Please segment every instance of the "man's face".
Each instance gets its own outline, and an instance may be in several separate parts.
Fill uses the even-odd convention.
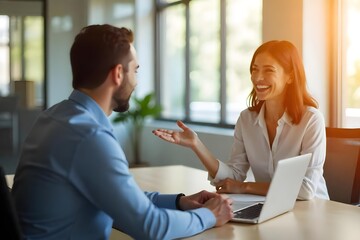
[[[124,112],[128,110],[129,108],[129,102],[131,95],[135,88],[137,84],[136,74],[139,67],[137,60],[135,48],[131,44],[130,54],[131,56],[130,61],[128,64],[128,70],[127,72],[123,72],[124,75],[122,83],[114,94],[113,99],[116,104],[115,109],[114,107],[113,111],[118,112]]]

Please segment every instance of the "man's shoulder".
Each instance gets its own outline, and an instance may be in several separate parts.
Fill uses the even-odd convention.
[[[69,100],[65,100],[55,105],[44,111],[40,115],[38,119],[38,126],[44,128],[48,127],[52,130],[55,125],[58,130],[53,129],[57,132],[61,129],[63,129],[63,133],[70,133],[80,135],[84,137],[85,135],[92,134],[96,131],[100,131],[104,129],[104,125],[100,124],[96,117],[86,108]]]

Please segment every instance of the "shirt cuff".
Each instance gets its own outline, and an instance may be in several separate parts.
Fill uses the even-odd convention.
[[[157,207],[171,209],[177,209],[176,206],[176,196],[177,198],[178,194],[160,194],[159,196],[158,194],[157,200],[155,204]]]
[[[219,181],[223,179],[227,178],[232,175],[232,170],[223,162],[219,160],[217,160],[219,163],[219,167],[217,172],[214,178],[213,178],[209,175],[208,174],[208,179],[212,185],[214,185]]]

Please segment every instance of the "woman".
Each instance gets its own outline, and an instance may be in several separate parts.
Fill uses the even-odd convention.
[[[287,41],[270,41],[261,45],[254,53],[250,66],[251,78],[253,88],[249,96],[249,107],[241,113],[235,126],[234,141],[230,160],[226,164],[215,158],[198,137],[196,133],[179,120],[177,124],[183,131],[175,131],[163,129],[159,129],[152,131],[155,135],[169,142],[191,148],[196,154],[208,171],[210,179],[219,193],[246,193],[262,195],[266,195],[278,161],[290,157],[308,153],[312,153],[312,158],[309,165],[297,199],[310,199],[314,197],[325,199],[329,199],[325,181],[323,177],[323,165],[325,160],[326,140],[324,119],[318,108],[316,100],[309,95],[306,86],[306,80],[304,68],[297,50],[293,44]],[[244,182],[249,166],[252,169],[256,182]]]

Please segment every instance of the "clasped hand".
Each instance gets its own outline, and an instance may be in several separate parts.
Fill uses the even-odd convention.
[[[232,203],[231,199],[222,195],[216,193],[212,193],[204,190],[195,194],[181,197],[179,203],[181,210],[189,210],[202,207],[208,208],[214,215],[216,219],[216,223],[215,226],[220,226],[224,224],[230,220],[233,216],[232,208],[231,207]]]

